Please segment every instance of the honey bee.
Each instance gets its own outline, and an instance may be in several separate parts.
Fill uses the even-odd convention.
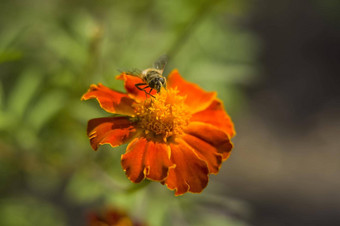
[[[145,92],[145,94],[153,97],[155,97],[151,94],[152,90],[157,90],[155,91],[160,92],[161,88],[166,88],[166,79],[163,75],[163,72],[168,60],[168,59],[167,55],[163,55],[157,59],[154,63],[152,68],[148,68],[142,71],[135,70],[132,72],[124,72],[138,77],[142,79],[144,83],[139,83],[135,84],[136,88],[140,90]],[[146,90],[147,88],[151,89],[147,92]]]

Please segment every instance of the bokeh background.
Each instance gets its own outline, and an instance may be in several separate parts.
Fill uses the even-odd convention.
[[[339,62],[340,56],[339,1],[267,0],[219,0],[127,1],[105,0],[96,1],[36,0],[2,0],[0,4],[0,200],[0,225],[9,226],[54,225],[86,225],[87,213],[111,207],[124,211],[135,220],[150,225],[265,225],[340,225],[340,153],[340,115]],[[202,194],[186,194],[178,198],[164,186],[153,182],[134,185],[125,177],[119,161],[125,147],[114,149],[104,145],[97,153],[91,149],[86,134],[87,120],[108,115],[93,101],[81,102],[80,97],[92,83],[100,82],[115,89],[123,90],[121,82],[115,80],[117,69],[150,67],[156,58],[166,52],[170,58],[165,74],[177,67],[185,79],[197,83],[206,90],[216,91],[235,123],[237,135],[233,140],[235,147],[230,159],[224,163],[219,174],[211,176],[209,184]]]

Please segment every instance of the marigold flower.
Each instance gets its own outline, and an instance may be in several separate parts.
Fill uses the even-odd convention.
[[[162,89],[159,93],[151,92],[155,98],[148,96],[142,91],[136,88],[135,84],[142,82],[140,78],[122,73],[116,78],[124,81],[124,85],[127,93],[123,93],[112,90],[100,84],[96,85],[91,85],[89,90],[83,95],[82,100],[96,98],[102,108],[109,113],[125,115],[93,119],[88,122],[87,132],[93,149],[97,150],[99,145],[110,144],[112,148],[129,142],[126,151],[121,158],[121,164],[128,178],[135,183],[141,182],[145,178],[165,184],[168,188],[175,191],[175,195],[180,195],[188,192],[199,193],[207,186],[209,174],[217,174],[223,161],[229,157],[233,145],[229,139],[235,135],[234,128],[230,118],[223,108],[222,102],[216,98],[216,92],[206,92],[196,85],[185,81],[175,69],[168,77],[167,89]]]
[[[144,226],[146,225],[131,219],[125,212],[114,209],[109,209],[104,212],[105,213],[98,214],[93,212],[88,215],[88,226]]]

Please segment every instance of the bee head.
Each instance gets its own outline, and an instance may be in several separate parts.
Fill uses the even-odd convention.
[[[163,77],[159,77],[152,79],[149,84],[149,86],[156,90],[157,92],[161,92],[160,91],[162,87],[166,88],[166,79]]]

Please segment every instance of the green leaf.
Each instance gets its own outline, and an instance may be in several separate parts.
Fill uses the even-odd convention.
[[[0,81],[0,111],[3,110],[3,98],[4,100],[3,88],[2,81]]]
[[[34,69],[30,68],[32,69],[27,69],[18,79],[16,83],[14,88],[11,91],[8,102],[8,112],[18,118],[22,117],[25,111],[41,83],[42,83],[43,77],[37,69]]]
[[[15,121],[13,117],[11,116],[13,115],[7,114],[7,112],[0,111],[0,130],[6,130],[12,127],[10,126],[13,125],[14,120]]]
[[[54,90],[49,92],[40,98],[37,103],[33,106],[31,110],[28,114],[27,119],[28,122],[32,127],[35,131],[38,131],[62,108],[66,98],[65,94],[58,90]]]
[[[22,53],[21,51],[17,50],[8,50],[0,52],[0,64],[6,62],[15,61],[21,59],[23,54]]]
[[[49,203],[36,199],[30,197],[20,196],[21,197],[8,198],[1,200],[0,205],[0,225],[15,226],[33,226],[40,225],[59,226],[66,225],[65,216]]]

